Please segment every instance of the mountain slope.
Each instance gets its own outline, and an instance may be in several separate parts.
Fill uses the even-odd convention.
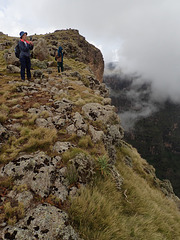
[[[111,105],[108,90],[101,81],[102,75],[103,58],[99,50],[89,44],[75,30],[67,30],[39,36],[33,36],[36,46],[44,41],[47,46],[47,54],[42,61],[38,59],[42,57],[40,49],[33,52],[33,81],[20,81],[19,73],[13,73],[18,64],[12,53],[15,39],[2,35],[1,42],[0,108],[0,239],[65,239],[104,239],[179,239],[180,234],[179,225],[180,221],[179,200],[174,194],[169,183],[160,181],[155,174],[154,168],[141,158],[135,149],[123,140],[123,132],[119,118],[115,111],[115,107]],[[57,74],[56,64],[53,57],[53,52],[61,42],[66,52],[64,61],[65,73]],[[4,55],[8,66],[6,71]],[[81,38],[81,45],[78,43]],[[98,55],[98,64],[96,63]]]

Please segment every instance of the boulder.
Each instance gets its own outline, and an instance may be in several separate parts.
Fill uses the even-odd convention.
[[[105,124],[110,123],[113,121],[119,121],[119,119],[117,115],[114,111],[114,107],[109,105],[103,106],[101,104],[97,103],[89,103],[85,105],[82,108],[83,111],[85,116],[89,119],[93,121],[101,121]]]
[[[14,50],[15,46],[13,47],[6,52],[4,54],[4,58],[7,64],[11,65],[20,66],[20,61],[19,60],[15,55]]]
[[[51,176],[54,174],[56,161],[58,160],[54,160],[55,162],[48,156],[45,153],[41,152],[37,152],[37,153],[30,155],[23,155],[14,161],[11,162],[1,168],[0,172],[0,176],[6,176],[13,177],[17,180],[15,180],[15,185],[26,185],[35,193],[41,196],[41,197],[45,197],[49,195],[50,191],[51,183]]]
[[[7,65],[7,71],[10,73],[20,73],[20,68],[14,65]]]
[[[40,38],[37,42],[34,47],[33,52],[34,57],[40,60],[41,61],[43,61],[48,58],[49,54],[49,51],[48,50],[46,41],[42,38]]]
[[[29,210],[25,218],[21,220],[14,226],[9,226],[4,229],[2,235],[2,239],[4,240],[8,239],[21,240],[28,240],[37,239],[42,240],[46,239],[51,240],[59,239],[70,240],[80,240],[79,236],[68,222],[68,215],[63,211],[55,207],[48,204],[39,204],[35,209]]]

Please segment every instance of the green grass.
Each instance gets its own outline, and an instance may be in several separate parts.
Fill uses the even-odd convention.
[[[72,223],[85,240],[127,240],[132,239],[145,240],[163,240],[180,239],[180,214],[175,204],[172,200],[166,198],[158,189],[151,187],[146,179],[145,179],[134,170],[125,165],[122,161],[122,154],[117,163],[117,167],[124,180],[121,192],[116,189],[115,183],[108,174],[105,178],[99,177],[97,180],[95,186],[84,188],[81,192],[80,196],[71,200],[71,205],[69,211]],[[131,158],[139,156],[132,150]],[[138,161],[144,161],[139,157]]]

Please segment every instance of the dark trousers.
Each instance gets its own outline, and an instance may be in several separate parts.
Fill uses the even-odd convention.
[[[25,80],[25,68],[27,72],[27,79],[31,79],[31,74],[30,70],[31,66],[30,57],[22,56],[24,57],[20,58],[21,68],[21,79],[24,80]]]
[[[64,69],[63,68],[63,62],[57,62],[58,71],[60,74],[60,69],[61,67],[61,71],[62,73]]]

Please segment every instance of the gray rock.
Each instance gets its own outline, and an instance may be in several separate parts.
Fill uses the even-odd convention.
[[[39,70],[35,70],[33,73],[33,77],[36,78],[43,78],[44,74],[43,76],[43,71]]]
[[[106,105],[111,105],[111,101],[112,103],[111,98],[104,98],[103,100],[103,104]]]
[[[14,65],[7,65],[7,71],[10,73],[20,73],[20,68]]]
[[[62,201],[63,203],[67,198],[68,194],[68,190],[66,185],[61,183],[60,179],[56,179],[56,180],[52,188],[52,194]]]
[[[15,184],[18,185],[26,184],[31,190],[42,197],[48,196],[50,192],[51,182],[51,178],[54,173],[55,169],[55,164],[50,157],[49,157],[43,152],[37,152],[37,153],[30,155],[23,155],[16,160],[12,162],[9,163],[0,169],[0,176],[10,176],[15,178]]]
[[[60,117],[62,116],[56,115],[58,116],[54,116],[52,119],[53,122],[57,129],[59,129],[65,126],[66,122],[66,120],[62,118]]]
[[[33,51],[34,57],[40,60],[41,61],[43,61],[48,58],[49,55],[49,51],[48,50],[46,41],[42,38],[40,38],[35,45]]]
[[[91,132],[93,142],[96,143],[104,138],[104,132],[103,131],[99,131],[95,130],[95,129],[91,124],[89,127],[90,134]]]
[[[108,127],[106,136],[108,139],[108,141],[110,141],[112,145],[119,146],[121,141],[124,136],[124,134],[122,128],[120,124],[115,124],[117,125],[111,125]]]
[[[82,153],[80,153],[74,158],[70,160],[75,168],[76,168],[78,175],[78,179],[80,183],[87,183],[91,181],[95,173],[94,168],[95,170],[95,165],[93,159],[90,158],[90,156],[88,156]]]
[[[36,125],[40,127],[48,127],[48,121],[46,119],[42,118],[37,118],[36,121]]]
[[[97,103],[88,103],[82,107],[82,109],[86,117],[88,117],[88,119],[95,121],[101,121],[105,124],[109,123],[107,122],[115,121],[115,120],[119,121],[119,119],[117,115],[114,111],[114,107],[109,105],[103,106],[101,104]]]
[[[54,102],[55,108],[56,108],[56,112],[58,112],[62,114],[67,112],[70,111],[71,113],[72,109],[72,107],[73,103],[69,100],[64,98],[62,100]]]
[[[85,135],[86,135],[88,128],[88,126],[85,122],[82,116],[77,112],[76,112],[73,118],[74,124],[74,125],[76,129],[77,136],[81,137]]]
[[[11,65],[20,66],[20,61],[19,60],[15,55],[14,51],[15,45],[13,47],[8,50],[8,51],[4,53],[4,56],[6,63]]]
[[[75,128],[74,124],[69,125],[66,129],[68,134],[71,135],[76,132],[76,128]]]
[[[23,191],[19,193],[13,190],[7,195],[9,199],[10,198],[11,198],[19,202],[23,203],[24,208],[27,209],[31,206],[31,202],[33,198],[33,194],[29,191]]]
[[[63,142],[57,141],[59,142],[56,142],[53,148],[54,151],[58,153],[62,153],[66,151],[72,147],[74,146],[69,142]]]
[[[68,223],[68,216],[66,213],[59,209],[53,206],[46,204],[41,205],[41,204],[36,207],[36,208],[29,211],[27,215],[24,219],[19,221],[19,223],[14,226],[10,226],[6,227],[3,231],[2,238],[3,240],[7,239],[22,240],[30,240],[34,239],[45,240],[53,240],[57,239],[68,240],[80,240],[79,236],[78,235],[72,227]]]

